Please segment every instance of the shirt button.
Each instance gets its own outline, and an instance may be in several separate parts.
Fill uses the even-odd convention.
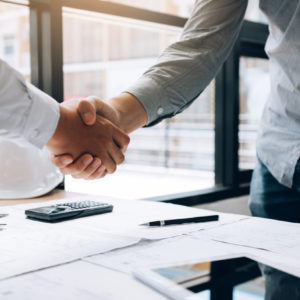
[[[38,137],[40,133],[39,129],[34,129],[31,136],[33,137],[31,138],[35,138]]]
[[[161,107],[160,106],[157,110],[157,114],[160,115],[162,115],[164,111],[165,110]]]

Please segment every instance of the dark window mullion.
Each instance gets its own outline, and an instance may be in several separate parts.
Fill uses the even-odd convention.
[[[239,47],[239,42],[237,42],[229,57],[228,57],[216,79],[216,113],[215,117],[216,121],[215,128],[215,160],[216,184],[235,187],[238,185],[238,126],[239,104],[239,63],[238,59]]]
[[[50,95],[59,102],[63,102],[63,51],[62,8],[60,0],[51,0],[51,2],[34,0],[30,0],[30,22],[31,56],[32,80],[35,85]]]

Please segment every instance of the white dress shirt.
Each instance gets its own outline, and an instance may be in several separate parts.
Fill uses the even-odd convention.
[[[24,77],[17,71],[0,59],[0,136],[10,138],[22,138],[40,149],[46,144],[53,134],[57,126],[59,116],[59,104],[46,94],[39,90],[29,83],[25,81]]]
[[[59,119],[59,106],[57,102],[47,95],[30,84],[26,82],[22,75],[0,59],[0,170],[0,198],[23,198],[39,196],[49,192],[59,184],[63,179],[63,177],[59,170],[52,165],[48,159],[49,152],[43,147],[54,133]]]

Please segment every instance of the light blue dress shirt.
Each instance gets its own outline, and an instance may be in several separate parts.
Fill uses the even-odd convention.
[[[140,79],[131,87],[127,91],[135,96],[142,104],[148,115],[148,126],[154,125],[163,119],[174,116],[182,111],[190,105],[207,86],[216,75],[219,69],[228,56],[236,40],[241,27],[248,0],[197,0],[191,15],[185,26],[179,41],[169,46],[158,59],[157,63],[146,71]],[[269,20],[270,33],[266,47],[270,60],[271,93],[264,110],[257,142],[258,156],[277,180],[284,185],[291,187],[295,166],[300,155],[300,4],[299,0],[260,0],[260,7]]]

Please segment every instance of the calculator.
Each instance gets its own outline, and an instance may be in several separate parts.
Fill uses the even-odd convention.
[[[64,220],[71,219],[105,213],[112,212],[113,209],[113,205],[106,203],[88,200],[83,201],[66,203],[49,206],[25,210],[25,213],[28,218],[44,221],[53,222],[63,221]]]

